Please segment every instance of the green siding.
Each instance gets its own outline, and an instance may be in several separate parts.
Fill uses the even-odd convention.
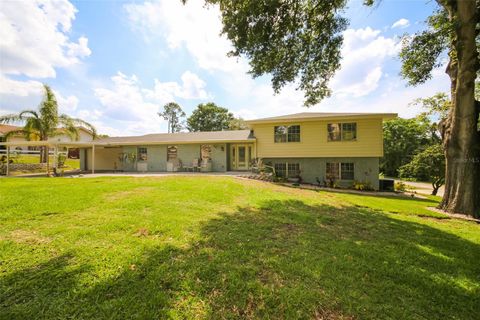
[[[227,144],[214,144],[212,148],[211,159],[212,157],[212,171],[221,172],[227,171],[227,159],[228,149],[226,145]]]
[[[136,171],[136,162],[128,162],[123,164],[123,171]],[[132,152],[136,154],[137,152],[137,147],[135,146],[124,146],[123,149],[123,153],[132,153]]]
[[[147,155],[148,172],[166,172],[167,154],[167,145],[162,145],[150,146],[123,146],[123,152],[126,153],[137,152],[137,147],[146,147],[148,156]],[[179,158],[184,166],[191,166],[194,159],[200,159],[201,155],[200,152],[201,144],[177,144],[178,152],[177,154]],[[227,170],[227,148],[226,144],[216,144],[212,146],[212,151],[211,155],[212,159],[212,171],[223,172]],[[136,163],[125,163],[123,166],[123,171],[129,172],[137,171]]]
[[[176,145],[177,147],[177,155],[178,157],[181,161],[183,166],[191,166],[194,159],[200,159],[200,145],[198,144],[186,144],[182,145]]]
[[[263,158],[263,163],[271,163],[272,165],[276,163],[300,163],[301,176],[304,182],[315,184],[317,183],[317,178],[321,181],[325,181],[326,167],[326,162],[347,162],[354,163],[354,177],[355,181],[366,182],[370,182],[373,188],[378,189],[379,185],[379,158],[373,157],[336,157],[334,158]],[[342,186],[347,187],[352,186],[353,182],[348,180],[344,181],[340,180],[336,182]]]
[[[148,167],[148,171],[159,172],[166,171],[167,153],[167,146],[163,145],[158,145],[160,146],[146,146],[147,150],[148,158],[147,157]]]

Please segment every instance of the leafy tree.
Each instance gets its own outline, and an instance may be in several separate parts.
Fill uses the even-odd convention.
[[[71,139],[78,140],[79,136],[79,126],[83,126],[90,130],[94,138],[96,137],[96,130],[94,126],[80,119],[73,118],[65,114],[58,114],[58,105],[54,93],[48,85],[44,84],[44,97],[39,107],[39,111],[31,110],[24,110],[17,114],[12,114],[0,116],[0,123],[24,122],[23,129],[12,131],[6,134],[5,139],[17,135],[23,135],[28,140],[34,140],[47,141],[49,137],[65,134],[69,135]],[[41,147],[40,162],[44,163],[48,161],[48,147]]]
[[[298,88],[305,92],[305,104],[310,107],[331,94],[327,84],[340,65],[340,52],[343,39],[342,34],[347,25],[347,20],[341,16],[346,5],[347,0],[309,0],[287,1],[253,0],[206,0],[207,3],[219,5],[223,24],[223,32],[231,41],[234,48],[229,54],[233,56],[245,55],[249,60],[251,68],[250,72],[254,77],[269,73],[272,77],[272,86],[276,93],[288,83],[298,82]],[[403,63],[402,74],[413,86],[425,81],[430,77],[433,69],[441,64],[441,55],[447,50],[450,60],[447,70],[451,80],[452,112],[447,121],[442,123],[447,162],[446,190],[441,206],[444,210],[480,215],[480,137],[477,125],[480,108],[474,97],[475,77],[480,68],[478,53],[478,19],[480,2],[473,0],[436,0],[441,8],[428,19],[428,29],[415,35],[409,39],[405,38],[401,58]],[[374,5],[376,0],[363,0],[366,5]]]
[[[431,97],[415,99],[409,106],[421,106],[424,111],[419,116],[420,118],[424,118],[426,123],[430,121],[429,119],[433,118],[434,122],[431,123],[430,128],[430,135],[432,142],[437,143],[441,142],[441,130],[440,124],[447,120],[452,107],[451,102],[447,94],[443,93],[438,93]]]
[[[432,116],[439,119],[439,120],[443,120],[447,119],[452,107],[451,101],[446,93],[440,92],[431,97],[425,98],[419,98],[413,101],[410,105],[413,106],[421,106],[426,111],[422,112],[427,116]]]
[[[229,128],[231,130],[243,130],[248,129],[248,126],[244,119],[240,117],[236,117],[230,121]]]
[[[405,178],[415,178],[421,181],[428,181],[432,183],[433,190],[431,195],[436,195],[439,189],[445,182],[445,158],[443,148],[439,143],[428,147],[424,150],[414,156],[411,162],[399,168],[400,177]]]
[[[479,29],[480,2],[472,0],[437,0],[441,8],[432,14],[426,21],[428,28],[411,36],[405,37],[400,55],[403,63],[401,73],[408,81],[410,85],[418,85],[431,78],[433,69],[442,65],[444,53],[448,54],[449,61],[446,67],[446,73],[450,76],[451,88],[451,111],[446,119],[440,123],[443,143],[446,159],[446,179],[444,196],[440,207],[451,212],[457,212],[480,216],[480,132],[479,121],[480,103],[475,96],[476,78],[480,70],[479,51],[480,46]]]
[[[168,133],[180,132],[183,128],[183,122],[181,119],[187,115],[185,113],[178,104],[174,102],[169,103],[165,104],[163,108],[163,112],[158,112],[159,116],[168,121]]]
[[[417,117],[410,119],[397,118],[385,122],[383,127],[384,143],[384,156],[381,160],[380,165],[380,170],[386,175],[396,177],[398,174],[398,170],[401,166],[406,164],[411,161],[415,154],[422,150],[426,145],[430,144],[431,138],[429,135],[431,125],[427,117]]]
[[[228,111],[228,109],[220,107],[215,104],[211,102],[210,103],[200,104],[197,107],[192,113],[192,115],[187,119],[188,129],[193,132],[198,131],[216,131],[229,130],[231,122],[235,119],[232,113]]]

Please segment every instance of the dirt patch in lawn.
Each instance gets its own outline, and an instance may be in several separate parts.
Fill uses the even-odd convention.
[[[7,236],[2,239],[5,240],[9,240],[17,243],[28,244],[41,244],[48,243],[52,240],[50,238],[41,236],[37,232],[33,231],[19,229],[13,231]]]
[[[129,197],[144,194],[150,191],[154,191],[156,189],[153,187],[140,187],[130,190],[122,191],[118,191],[106,194],[104,198],[105,200],[110,202],[120,200]]]
[[[427,209],[432,211],[435,212],[444,214],[451,218],[459,219],[464,220],[471,221],[475,222],[480,223],[480,219],[477,219],[471,216],[465,215],[466,214],[454,213],[450,213],[443,210],[439,209],[435,207],[427,207]]]

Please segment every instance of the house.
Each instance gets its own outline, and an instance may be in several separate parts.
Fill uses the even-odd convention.
[[[141,136],[113,137],[100,139],[80,147],[81,166],[82,170],[160,172],[165,171],[198,170],[220,172],[249,170],[253,159],[262,159],[263,163],[273,166],[277,174],[286,177],[301,177],[303,181],[310,183],[332,179],[338,184],[344,186],[350,185],[355,181],[367,182],[378,190],[379,158],[383,156],[383,141],[382,124],[384,120],[394,118],[397,114],[385,113],[299,113],[295,114],[246,121],[251,129],[245,130],[210,132],[186,132],[166,134],[149,134]]]
[[[0,149],[5,149],[5,146],[1,144],[3,142],[11,142],[13,143],[18,142],[18,145],[11,145],[10,148],[11,150],[22,151],[31,151],[36,150],[39,148],[32,145],[28,146],[24,144],[27,140],[24,135],[20,134],[11,136],[7,139],[5,135],[10,132],[20,130],[22,129],[22,127],[4,124],[0,124],[0,145]],[[82,127],[78,127],[79,135],[78,141],[86,142],[87,141],[92,141],[93,139],[92,133],[88,130]],[[55,142],[69,142],[73,139],[67,134],[61,134],[49,138],[48,141]]]

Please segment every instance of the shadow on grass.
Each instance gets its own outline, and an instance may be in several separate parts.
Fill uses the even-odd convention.
[[[56,258],[34,269],[22,270],[2,280],[0,299],[1,312],[7,319],[26,318],[130,319],[177,318],[249,318],[386,319],[474,319],[480,313],[480,246],[455,236],[424,225],[393,219],[387,215],[356,207],[335,208],[327,205],[310,206],[300,201],[270,201],[257,208],[240,208],[234,214],[220,214],[219,218],[207,221],[201,228],[201,240],[189,244],[188,248],[178,248],[159,244],[158,248],[145,252],[142,259],[113,279],[99,281],[94,285],[84,286],[77,278],[79,274],[89,272],[89,266],[76,268],[69,257]]]

